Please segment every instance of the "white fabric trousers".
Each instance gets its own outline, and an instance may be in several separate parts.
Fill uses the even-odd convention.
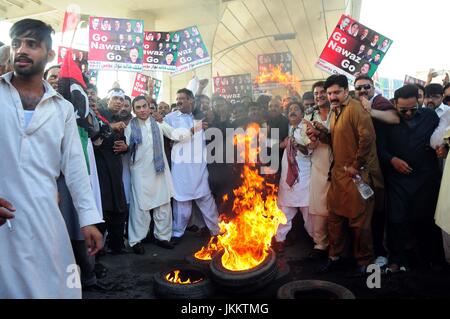
[[[285,214],[287,221],[286,225],[280,224],[277,231],[275,238],[277,242],[282,242],[286,240],[286,236],[292,227],[292,221],[296,215],[298,210],[300,210],[302,214],[304,222],[304,226],[309,236],[313,239],[315,244],[314,249],[325,250],[328,248],[328,245],[327,217],[309,214],[309,207],[293,207],[279,206],[280,210]]]
[[[129,222],[128,228],[129,244],[132,247],[145,239],[148,233],[151,221],[151,215],[149,210],[145,211],[140,209],[135,200],[135,197],[132,192],[132,197],[130,205]],[[159,206],[153,209],[154,229],[154,234],[155,238],[162,241],[165,240],[170,241],[172,230],[172,212],[170,203]]]
[[[212,236],[218,235],[220,230],[218,224],[218,211],[213,197],[210,192],[209,194],[201,198],[195,199],[195,201],[201,212],[206,225],[210,231]],[[173,225],[173,237],[181,237],[184,233],[187,226],[192,213],[192,200],[188,201],[178,201],[174,199],[174,212],[173,216],[174,220]]]

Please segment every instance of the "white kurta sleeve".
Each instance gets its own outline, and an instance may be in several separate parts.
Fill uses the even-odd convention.
[[[190,129],[182,128],[174,128],[165,122],[161,122],[163,123],[158,123],[163,133],[163,135],[170,139],[174,141],[181,142],[187,141],[191,139],[192,135],[192,133]]]
[[[129,147],[130,143],[131,131],[131,124],[128,124],[126,128],[125,129],[124,134],[126,139],[126,143]]]
[[[435,149],[439,146],[443,145],[444,144],[444,140],[443,139],[445,131],[446,131],[450,124],[450,110],[447,110],[442,116],[440,119],[439,125],[438,126],[431,137],[430,141],[430,145]]]
[[[65,177],[66,183],[72,197],[74,206],[78,213],[80,227],[91,225],[103,222],[97,210],[91,186],[86,163],[79,135],[74,113],[71,109],[66,118],[63,138],[61,148],[62,155],[61,170]]]

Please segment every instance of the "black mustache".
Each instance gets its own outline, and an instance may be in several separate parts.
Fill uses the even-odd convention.
[[[14,62],[23,61],[31,63],[33,63],[33,61],[27,57],[25,56],[19,56],[15,58]]]
[[[334,100],[330,100],[330,103],[339,103],[339,100],[335,99]]]

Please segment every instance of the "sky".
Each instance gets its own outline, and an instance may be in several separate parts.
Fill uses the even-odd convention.
[[[393,40],[394,42],[378,69],[380,77],[394,78],[403,80],[406,74],[415,76],[417,71],[426,72],[422,79],[425,80],[426,74],[431,67],[437,70],[450,70],[450,43],[446,32],[450,29],[450,0],[362,0],[362,6],[360,18],[361,23]]]

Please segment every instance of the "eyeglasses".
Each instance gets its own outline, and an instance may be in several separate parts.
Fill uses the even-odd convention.
[[[365,84],[367,85],[356,86],[355,89],[356,91],[360,91],[364,88],[365,90],[369,90],[373,87],[369,84]]]
[[[411,111],[412,115],[413,114],[419,109],[419,106],[414,106],[416,107],[408,108],[399,108],[399,112],[402,114],[406,114],[407,112]]]

